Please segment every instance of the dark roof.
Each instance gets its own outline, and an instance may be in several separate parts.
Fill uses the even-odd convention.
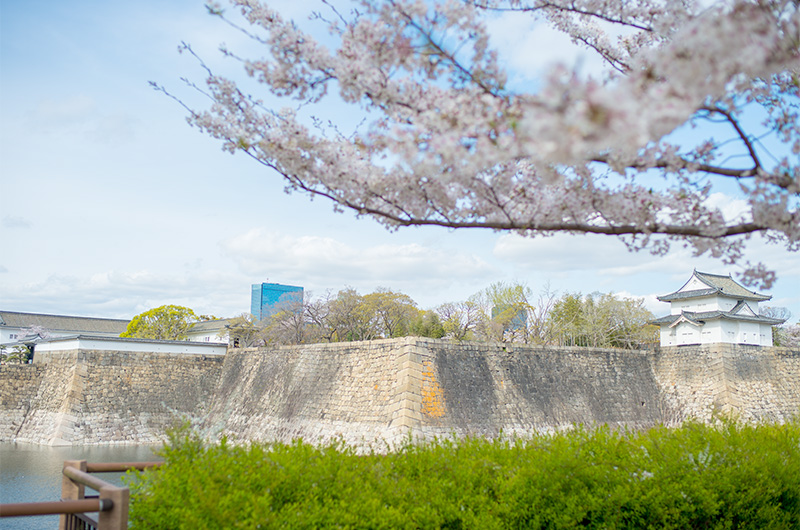
[[[746,300],[763,301],[771,299],[771,296],[758,293],[747,289],[732,279],[731,275],[725,276],[706,273],[694,270],[692,275],[709,287],[702,289],[687,291],[679,291],[666,295],[658,297],[658,300],[667,302],[675,300],[695,298],[720,294],[725,296],[742,300]],[[689,283],[690,279],[684,286]]]
[[[712,288],[707,289],[686,291],[680,291],[666,295],[657,297],[658,300],[667,302],[676,300],[696,298],[717,294],[720,290]]]
[[[193,324],[189,329],[189,333],[196,333],[208,331],[220,331],[226,328],[230,323],[234,319],[218,319],[216,320],[201,321]]]
[[[0,311],[0,326],[22,328],[29,328],[33,326],[38,326],[50,331],[57,331],[83,333],[99,333],[119,335],[127,329],[130,320],[57,315],[18,312]]]
[[[665,324],[671,325],[683,316],[685,318],[696,323],[703,323],[706,321],[720,319],[752,322],[771,325],[777,325],[782,324],[785,320],[761,316],[756,316],[737,314],[732,311],[728,312],[715,310],[717,311],[695,312],[691,312],[685,311],[679,314],[668,315],[651,321],[652,324],[659,325]]]

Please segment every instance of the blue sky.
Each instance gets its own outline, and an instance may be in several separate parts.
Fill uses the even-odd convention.
[[[462,299],[496,281],[524,281],[536,292],[547,284],[558,293],[600,291],[643,297],[655,314],[667,313],[668,307],[654,298],[679,288],[694,269],[725,274],[739,271],[706,258],[695,259],[679,247],[665,257],[629,253],[619,241],[599,236],[561,236],[531,239],[487,231],[457,231],[435,228],[409,228],[390,233],[372,220],[333,212],[331,203],[283,193],[283,181],[251,160],[221,152],[218,144],[185,124],[185,109],[147,85],[151,79],[185,95],[179,77],[203,80],[196,62],[176,51],[180,41],[189,42],[216,70],[236,72],[236,66],[215,51],[222,41],[231,47],[251,45],[205,11],[202,0],[114,2],[0,1],[0,308],[7,310],[125,318],[164,303],[184,304],[202,313],[226,317],[249,310],[250,284],[265,281],[302,285],[316,294],[351,286],[366,294],[380,285],[407,293],[424,308]],[[530,50],[559,49],[559,61],[581,60],[563,39],[546,30],[509,19],[493,23],[517,83],[533,82],[550,57]],[[796,321],[800,316],[800,267],[797,254],[755,243],[747,255],[777,268],[780,279],[772,290],[772,305],[789,307]],[[279,2],[291,14],[299,15],[306,2]],[[597,65],[585,61],[583,67],[590,73]]]

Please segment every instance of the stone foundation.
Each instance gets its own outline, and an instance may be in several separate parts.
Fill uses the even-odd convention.
[[[188,419],[210,440],[225,435],[236,441],[290,441],[299,437],[314,443],[340,439],[351,444],[380,448],[412,438],[459,435],[508,436],[565,429],[575,424],[606,424],[616,427],[645,428],[657,424],[674,425],[690,418],[708,422],[715,414],[730,415],[745,421],[786,421],[800,412],[800,350],[716,344],[644,351],[532,347],[493,344],[459,343],[410,337],[401,339],[256,349],[230,349],[225,356],[84,350],[54,351],[37,357],[35,365],[0,365],[0,440],[52,444],[133,444],[158,442],[173,423]]]

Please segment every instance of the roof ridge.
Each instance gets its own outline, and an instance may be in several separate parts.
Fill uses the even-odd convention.
[[[99,317],[78,316],[68,315],[63,315],[43,313],[22,312],[18,311],[10,311],[0,310],[0,314],[6,313],[4,314],[27,315],[44,317],[67,318],[85,319],[96,320],[123,321],[129,322],[130,319],[121,318]]]
[[[708,273],[700,271],[695,270],[694,268],[694,273],[703,275],[707,276],[711,276],[723,278],[732,278],[731,274],[725,275],[716,274],[712,273]]]

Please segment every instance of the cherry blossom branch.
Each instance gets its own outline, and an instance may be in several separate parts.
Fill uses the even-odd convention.
[[[267,57],[249,61],[225,50],[274,95],[302,103],[293,110],[264,108],[258,99],[241,92],[235,82],[208,74],[206,95],[214,101],[208,111],[189,110],[191,124],[221,141],[225,151],[241,151],[286,178],[287,188],[330,199],[336,210],[351,209],[393,227],[415,225],[512,230],[532,235],[565,231],[620,236],[631,249],[663,253],[676,241],[729,263],[742,261],[744,240],[756,232],[794,252],[800,245],[800,163],[787,153],[800,153],[797,65],[800,61],[800,7],[792,2],[733,0],[699,10],[685,2],[580,0],[515,2],[436,0],[357,0],[361,7],[347,19],[335,9],[336,20],[327,23],[337,45],[331,50],[256,0],[232,0],[247,21],[265,32],[265,36],[245,32],[265,47]],[[587,47],[616,71],[605,80],[584,79],[565,66],[556,66],[529,92],[509,92],[484,20],[486,10],[507,10],[543,14],[544,21]],[[310,131],[300,113],[310,105],[324,106],[338,95],[335,105],[349,105],[367,120],[349,136],[339,131],[329,140],[318,119]],[[712,132],[679,148],[666,142],[670,135],[687,123],[703,128],[706,119],[730,125],[731,140],[719,142]],[[739,183],[742,212],[724,215],[712,200],[732,178]],[[753,167],[730,167],[727,144],[741,144]],[[775,162],[760,159],[762,130],[779,143]],[[743,118],[753,104],[765,110],[768,118],[757,133]],[[771,271],[757,263],[745,275],[769,281]],[[608,23],[632,30],[621,37],[606,32]]]
[[[596,18],[605,22],[634,28],[643,31],[649,32],[653,31],[652,27],[643,25],[613,17],[600,13],[577,8],[574,2],[570,2],[571,5],[558,4],[553,2],[540,1],[534,6],[508,7],[493,6],[486,2],[471,1],[477,8],[489,11],[531,13],[550,9],[565,12],[572,13],[592,18]]]

